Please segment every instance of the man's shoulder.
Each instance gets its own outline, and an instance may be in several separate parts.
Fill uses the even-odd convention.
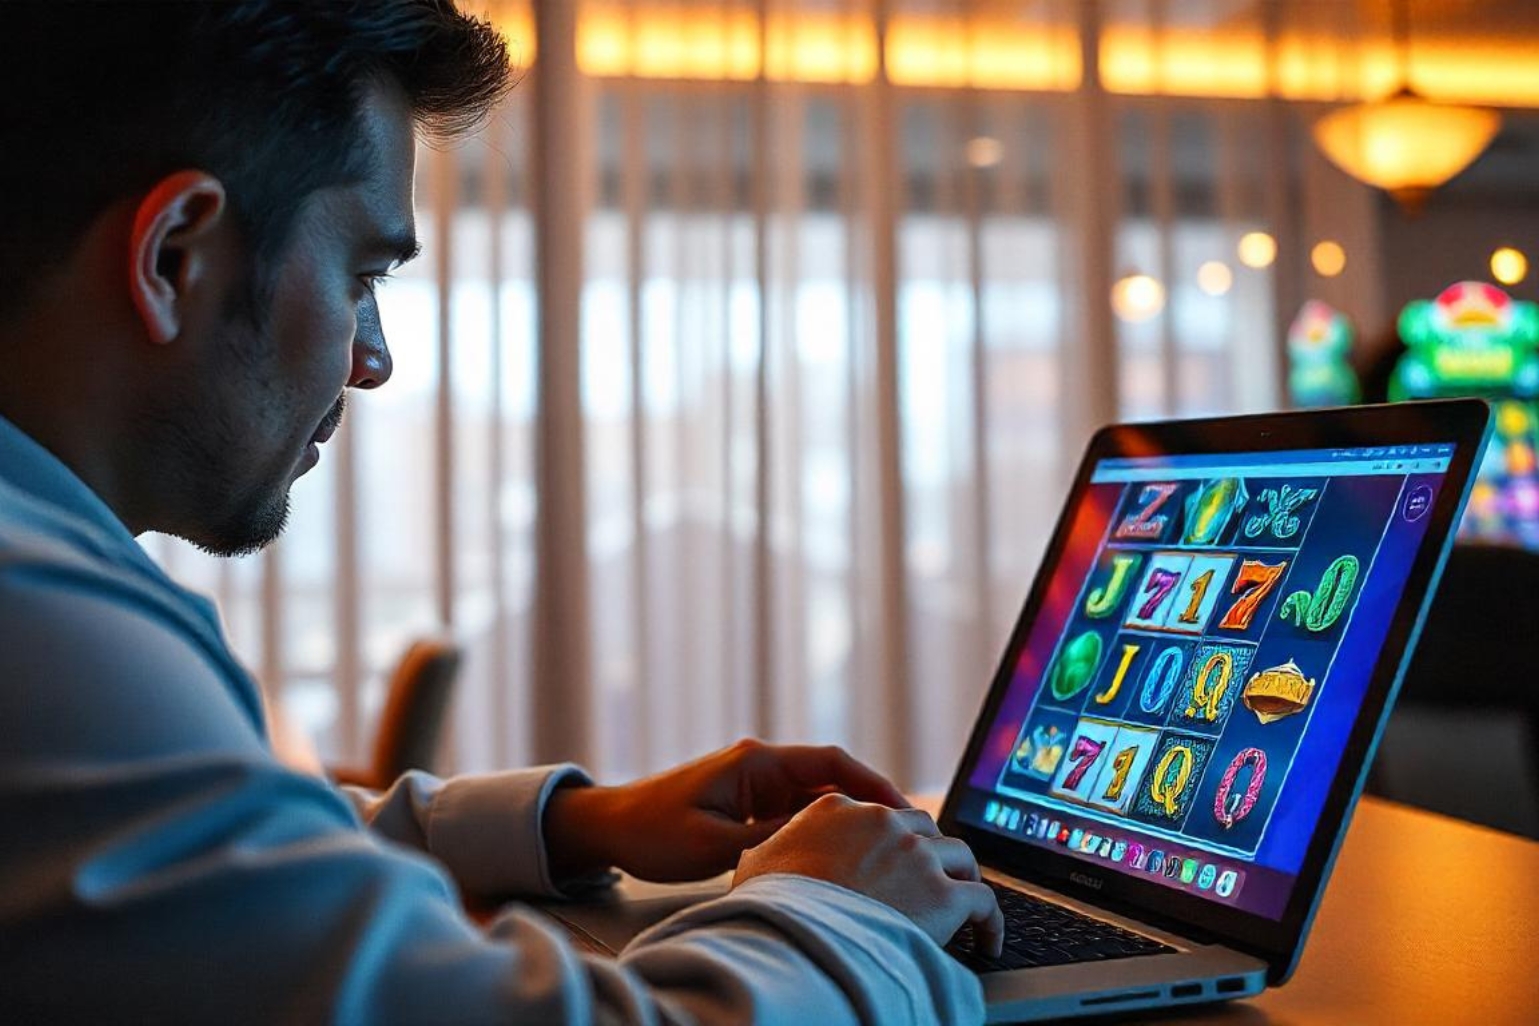
[[[23,677],[55,691],[71,691],[79,699],[127,684],[147,685],[153,677],[216,683],[224,701],[233,697],[248,717],[261,717],[253,683],[227,646],[212,606],[169,580],[141,551],[86,519],[0,482],[0,662],[10,677],[13,691],[26,690]]]
[[[170,580],[126,534],[0,480],[0,594],[25,594],[41,587],[72,587],[84,591],[135,599],[150,606],[192,615],[195,620],[203,620],[196,597]]]
[[[19,567],[57,567],[109,573],[119,561],[111,558],[114,543],[100,527],[78,513],[65,508],[0,478],[0,573]]]

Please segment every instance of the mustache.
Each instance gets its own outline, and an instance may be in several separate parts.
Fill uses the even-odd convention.
[[[346,404],[346,394],[342,393],[338,398],[321,422],[320,428],[328,435],[332,433],[339,427],[344,415]]]

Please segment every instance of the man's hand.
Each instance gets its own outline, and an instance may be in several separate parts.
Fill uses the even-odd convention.
[[[889,781],[836,746],[774,746],[747,738],[699,759],[624,786],[564,788],[553,793],[545,811],[544,832],[551,873],[559,878],[579,875],[613,866],[642,879],[664,882],[702,879],[733,869],[742,853],[766,840],[801,810],[825,795],[840,794],[882,806],[907,809],[910,805]]]
[[[733,882],[734,887],[757,876],[775,873],[794,873],[829,881],[879,900],[911,919],[938,944],[946,944],[964,923],[974,924],[978,950],[998,956],[1004,935],[1003,917],[992,890],[982,882],[979,867],[970,849],[960,839],[942,836],[930,814],[914,808],[897,809],[854,801],[842,795],[829,795],[817,800],[765,843],[743,855]]]

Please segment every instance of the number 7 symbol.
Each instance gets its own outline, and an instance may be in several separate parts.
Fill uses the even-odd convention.
[[[1244,632],[1249,628],[1264,598],[1281,579],[1288,565],[1286,560],[1274,565],[1265,564],[1257,560],[1244,560],[1230,589],[1231,593],[1240,595],[1219,623],[1220,628]]]
[[[1136,615],[1139,620],[1150,620],[1160,605],[1181,579],[1182,573],[1173,570],[1162,568],[1155,568],[1150,572],[1143,589],[1143,593],[1150,596],[1140,607]]]
[[[1094,740],[1082,735],[1075,739],[1069,758],[1075,765],[1065,777],[1061,785],[1064,790],[1077,790],[1083,782],[1088,771],[1095,764],[1106,747],[1106,742]]]

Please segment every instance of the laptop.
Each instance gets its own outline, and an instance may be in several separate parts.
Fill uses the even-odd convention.
[[[1287,981],[1295,966],[1433,591],[1490,428],[1490,408],[1480,400],[1455,400],[1106,427],[1091,440],[942,807],[940,828],[969,842],[1006,913],[1008,941],[1000,959],[983,958],[964,931],[949,948],[981,977],[991,1023],[1101,1014],[1244,997]],[[599,949],[617,950],[633,933],[699,896],[680,891],[595,912],[573,905],[553,911]]]

